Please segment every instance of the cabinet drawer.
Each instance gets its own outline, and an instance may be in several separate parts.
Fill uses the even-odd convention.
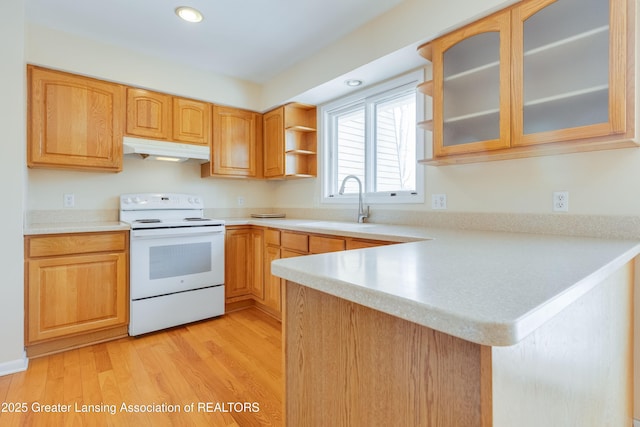
[[[330,252],[340,251],[345,250],[345,240],[340,238],[327,237],[321,236],[311,235],[309,238],[309,250],[312,254],[316,254]]]
[[[395,242],[381,241],[374,240],[358,239],[350,239],[346,241],[346,250],[374,247],[392,244]]]
[[[308,235],[306,234],[283,231],[281,234],[281,246],[284,248],[291,249],[297,251],[304,252],[308,252]]]
[[[289,258],[303,256],[307,255],[307,253],[302,253],[288,250],[284,249],[281,249],[280,256],[282,259],[287,258]]]
[[[27,238],[26,248],[27,250],[27,257],[39,257],[101,252],[114,251],[125,251],[127,248],[127,232],[115,232],[113,233],[84,233],[49,236],[32,236]]]
[[[265,232],[265,242],[267,245],[280,246],[281,242],[280,236],[280,232],[279,230],[271,229],[266,229]]]

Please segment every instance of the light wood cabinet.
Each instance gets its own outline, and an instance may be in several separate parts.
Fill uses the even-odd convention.
[[[122,147],[124,96],[124,87],[116,84],[71,74],[28,65],[28,113],[29,117],[27,153],[27,163],[29,167],[84,169],[118,172],[122,169]]]
[[[280,319],[283,305],[282,280],[271,273],[271,264],[274,260],[315,254],[376,246],[394,243],[391,242],[320,234],[243,225],[244,226],[227,226],[225,257],[225,286],[227,309],[243,308],[254,304],[275,318]]]
[[[628,0],[526,0],[439,38],[419,48],[419,53],[433,63],[433,80],[419,85],[418,90],[433,100],[433,119],[418,124],[428,132],[432,132],[434,157],[420,162],[427,164],[450,164],[627,147],[635,146],[634,117],[635,89],[632,81],[634,62],[629,46],[635,36],[632,1]]]
[[[127,98],[126,133],[130,136],[200,145],[209,145],[211,138],[211,104],[203,102],[137,88],[127,88]]]
[[[346,244],[344,238],[333,237],[313,235],[309,235],[309,252],[312,254],[317,254],[331,252],[342,251],[346,249]]]
[[[170,95],[137,88],[127,88],[127,98],[126,131],[127,135],[147,138],[159,140],[169,140],[172,135],[172,98]]]
[[[271,262],[281,258],[280,239],[280,230],[269,229],[265,229],[264,269],[264,298],[262,302],[273,316],[279,319],[281,318],[282,300],[282,280],[278,277],[271,274]]]
[[[213,135],[211,161],[202,166],[202,176],[248,177],[253,178],[261,177],[262,167],[262,152],[261,148],[262,134],[262,123],[261,116],[255,112],[229,107],[216,106],[213,109]]]
[[[317,128],[316,107],[303,104],[291,103],[264,114],[263,118],[264,172],[264,178],[304,178],[317,176]]]
[[[210,144],[211,138],[211,121],[212,107],[209,103],[183,98],[173,97],[173,141],[182,142],[206,146]]]
[[[263,244],[263,231],[250,226],[227,226],[225,240],[225,295],[227,305],[231,306],[235,303],[252,299],[252,297],[263,299],[263,262],[262,258]]]
[[[34,356],[49,353],[127,335],[128,313],[128,232],[110,232],[106,233],[86,233],[39,236],[27,236],[25,240],[26,280],[26,330],[27,355]]]

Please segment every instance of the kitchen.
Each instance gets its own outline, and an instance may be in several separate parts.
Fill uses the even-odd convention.
[[[319,180],[267,181],[202,179],[196,164],[169,165],[145,162],[126,157],[122,174],[107,174],[67,171],[26,170],[25,153],[26,105],[24,63],[35,63],[111,80],[143,85],[161,91],[199,98],[259,111],[287,100],[356,69],[412,44],[411,57],[416,56],[417,41],[424,41],[472,19],[510,3],[497,1],[465,2],[447,6],[433,2],[405,1],[396,8],[357,30],[323,52],[296,65],[263,86],[207,74],[175,64],[135,54],[25,22],[22,1],[2,5],[2,91],[2,122],[5,154],[1,160],[5,183],[6,198],[3,227],[3,268],[5,279],[0,292],[0,320],[4,326],[1,333],[0,364],[10,370],[21,365],[23,357],[23,310],[22,232],[24,213],[61,211],[64,193],[75,194],[75,208],[64,211],[66,215],[82,215],[89,211],[117,211],[117,195],[127,192],[142,192],[160,185],[164,191],[183,192],[185,187],[206,199],[210,209],[222,209],[222,216],[246,216],[250,210],[273,208],[290,210],[290,217],[312,210],[322,210],[341,220],[351,220],[356,208],[333,210],[319,203]],[[632,222],[640,213],[640,201],[634,196],[639,176],[638,150],[627,149],[445,167],[425,167],[426,194],[448,194],[448,211],[432,213],[430,204],[372,207],[372,220],[399,212],[409,218],[415,215],[426,223],[438,224],[475,222],[487,227],[507,223],[524,231],[562,230],[577,234],[591,223],[604,223],[614,228],[624,225],[626,231],[638,233]],[[550,206],[551,193],[557,190],[566,190],[571,194],[569,214],[552,214]],[[389,37],[384,43],[369,44],[381,32]]]

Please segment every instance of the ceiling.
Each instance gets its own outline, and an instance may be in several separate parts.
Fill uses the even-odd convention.
[[[189,66],[258,83],[264,83],[296,63],[310,56],[402,2],[403,0],[213,0],[206,1],[182,0],[27,0],[27,20],[37,24],[180,63]],[[179,6],[193,6],[202,12],[204,19],[200,24],[187,23],[179,19],[173,11]]]

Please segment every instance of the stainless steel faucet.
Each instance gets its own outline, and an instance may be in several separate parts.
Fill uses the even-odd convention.
[[[368,218],[369,214],[369,206],[366,207],[366,213],[363,204],[363,193],[362,184],[360,180],[357,176],[353,175],[347,175],[343,180],[339,192],[340,195],[344,195],[345,185],[348,179],[354,179],[357,181],[359,190],[359,196],[358,219],[358,223],[364,223],[366,218]]]

